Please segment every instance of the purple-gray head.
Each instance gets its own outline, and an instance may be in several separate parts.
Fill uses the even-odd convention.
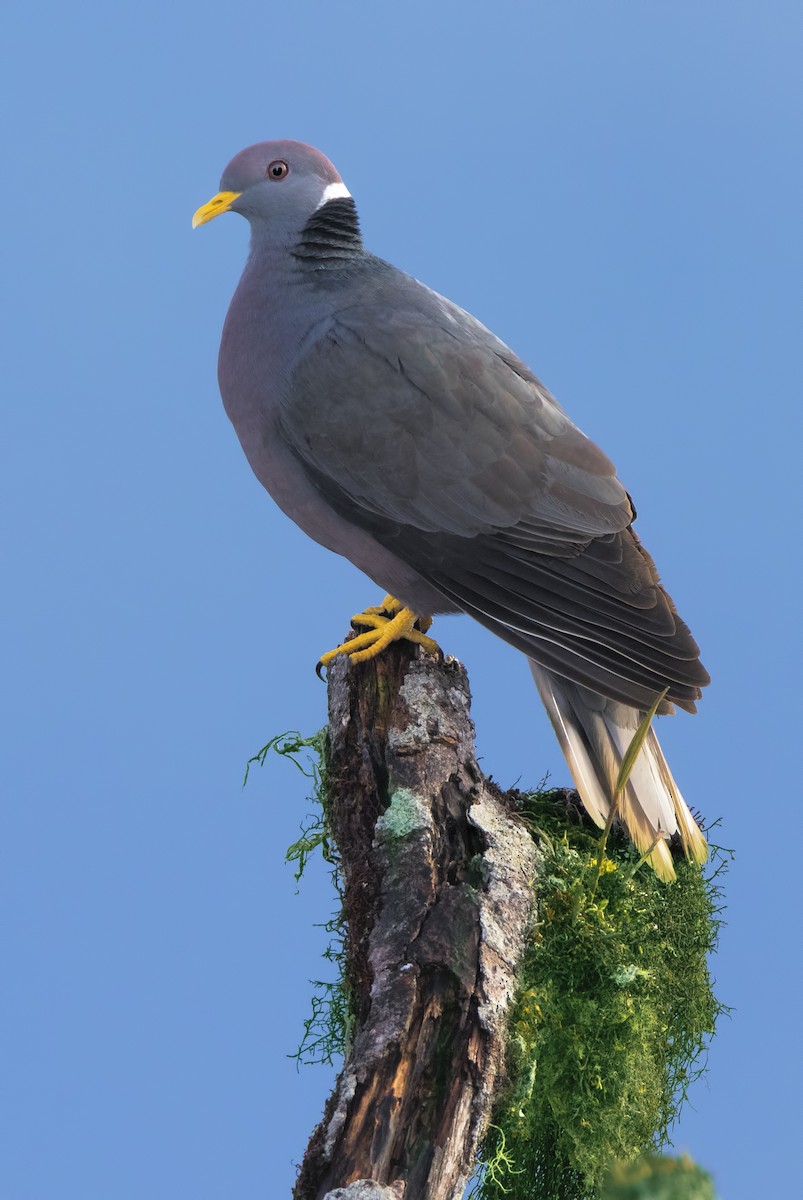
[[[239,152],[226,167],[220,181],[220,192],[195,212],[192,223],[194,229],[226,211],[237,212],[245,216],[254,227],[269,227],[278,235],[297,232],[315,211],[330,200],[351,195],[328,158],[312,147],[293,140],[278,140],[255,144]]]

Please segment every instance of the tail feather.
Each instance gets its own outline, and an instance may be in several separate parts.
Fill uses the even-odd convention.
[[[662,783],[672,798],[681,840],[688,858],[701,865],[708,858],[708,844],[697,823],[682,796],[666,760],[662,753],[655,734],[651,730],[649,738],[654,745],[653,750],[658,762]]]
[[[530,660],[533,676],[584,805],[597,826],[603,827],[609,814],[621,762],[644,715],[642,711],[605,697],[560,677]],[[619,799],[617,814],[641,853],[646,855],[659,877],[668,880],[676,877],[667,841],[673,834],[679,833],[687,857],[701,864],[707,856],[707,844],[676,784],[654,732],[650,730],[632,769],[628,782]]]

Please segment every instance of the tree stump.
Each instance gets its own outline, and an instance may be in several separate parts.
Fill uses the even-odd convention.
[[[326,768],[329,819],[340,856],[348,932],[346,973],[356,1022],[342,1071],[308,1147],[294,1191],[295,1200],[456,1200],[464,1193],[502,1069],[506,1014],[515,990],[517,967],[533,917],[538,848],[509,802],[480,771],[475,756],[468,681],[461,663],[421,656],[408,645],[397,645],[375,660],[358,666],[337,659],[329,672],[329,747]]]

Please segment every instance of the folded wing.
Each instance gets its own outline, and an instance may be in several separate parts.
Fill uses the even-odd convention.
[[[345,308],[306,348],[293,376],[282,418],[283,434],[319,491],[342,517],[370,534],[456,605],[555,674],[634,707],[648,708],[656,693],[669,685],[668,700],[691,710],[709,676],[699,662],[697,645],[660,582],[655,566],[631,529],[635,511],[608,458],[575,427],[551,395],[521,361],[473,317],[404,276],[405,284],[383,308],[381,287],[366,304]]]

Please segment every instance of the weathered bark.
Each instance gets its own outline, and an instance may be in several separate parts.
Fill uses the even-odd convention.
[[[460,663],[415,657],[410,647],[400,646],[364,665],[336,661],[329,674],[330,746],[327,771],[331,826],[340,852],[349,932],[347,976],[357,1016],[351,1046],[322,1120],[312,1136],[294,1192],[296,1200],[446,1200],[462,1196],[503,1065],[503,1034],[517,967],[532,914],[538,853],[534,841],[498,790],[481,774],[475,758],[467,676]]]

